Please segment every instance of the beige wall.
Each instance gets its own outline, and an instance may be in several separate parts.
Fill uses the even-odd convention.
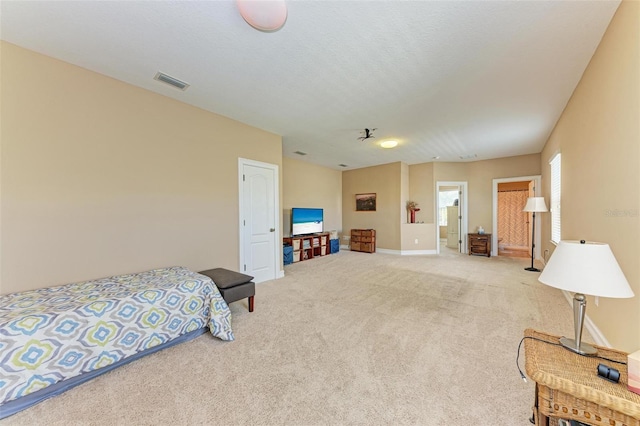
[[[376,229],[378,234],[378,248],[407,251],[412,250],[435,250],[439,233],[435,223],[435,185],[437,181],[468,181],[469,219],[469,229],[473,232],[480,224],[490,233],[492,228],[492,201],[493,179],[540,174],[540,154],[527,155],[489,160],[463,163],[425,163],[408,166],[402,163],[394,163],[343,172],[343,224],[346,234],[352,228],[372,227]],[[399,214],[375,214],[368,212],[355,212],[354,194],[366,192],[378,192],[378,213],[383,209],[395,208],[399,210]],[[416,214],[416,221],[431,225],[422,229],[400,226],[407,223],[406,203],[407,199],[418,202],[420,209]],[[390,207],[389,203],[398,203]]]
[[[2,243],[3,239],[2,226],[3,222],[2,217],[2,201],[3,197],[2,193],[3,183],[2,175],[3,177],[2,168],[3,159],[2,154],[3,151],[2,146],[2,140],[3,130],[2,126],[3,120],[2,110],[3,96],[2,97],[3,90],[2,83],[3,79],[1,70],[4,63],[2,62],[4,49],[1,49],[4,45],[0,40],[0,294],[3,294],[2,278],[3,274],[2,262],[3,256]]]
[[[420,254],[435,253],[436,247],[436,239],[437,227],[432,223],[401,223],[401,254]]]
[[[435,209],[434,198],[435,184],[433,178],[434,163],[422,163],[409,166],[409,199],[417,202],[420,209],[416,214],[416,219],[418,222],[431,223],[435,223],[434,215]],[[404,220],[406,223],[406,212]]]
[[[613,18],[599,46],[559,120],[542,153],[543,188],[545,197],[549,200],[549,160],[557,151],[562,153],[562,240],[581,239],[604,242],[609,244],[635,294],[631,299],[600,299],[597,307],[592,297],[588,298],[587,314],[613,346],[629,352],[640,349],[640,216],[640,59],[640,2],[623,1]],[[553,251],[554,246],[550,241],[549,215],[544,215],[542,241],[543,249]]]
[[[399,162],[347,171],[343,172],[342,180],[343,232],[348,236],[351,229],[368,228],[376,229],[376,237],[377,248],[396,250],[401,250],[401,232],[400,228],[401,222],[399,206],[403,203],[401,199],[401,185],[402,163]],[[355,195],[361,193],[377,193],[377,212],[356,212]],[[343,238],[341,244],[347,243]]]
[[[475,231],[481,225],[487,233],[492,233],[493,199],[493,179],[538,175],[541,173],[540,154],[527,155],[501,158],[467,163],[468,194],[469,220],[469,232]]]
[[[182,265],[197,270],[215,266],[238,269],[238,156],[282,166],[281,137],[66,63],[3,42],[1,78],[1,222],[1,293],[7,293],[165,266]]]
[[[441,162],[417,164],[409,166],[410,174],[410,198],[418,202],[421,209],[416,216],[418,221],[429,223],[435,223],[435,186],[437,182],[455,181],[468,183],[469,216],[468,220],[470,232],[475,230],[481,224],[487,232],[492,232],[492,203],[493,179],[535,175],[540,175],[540,154],[527,155],[472,162],[456,163],[445,163]]]
[[[342,232],[342,172],[340,171],[285,157],[283,161],[283,169],[282,173],[283,179],[283,235],[288,236],[291,231],[291,207],[324,208],[324,231],[336,230]]]
[[[429,210],[433,212],[434,217],[433,218],[434,222],[437,221],[437,216],[435,211],[436,207],[436,201],[437,193],[435,193],[437,182],[456,181],[463,182],[468,181],[467,175],[469,163],[459,163],[437,162],[433,164],[433,175],[432,180],[433,182],[434,194],[430,200],[425,205]]]
[[[401,171],[400,194],[400,202],[398,206],[399,212],[399,217],[402,224],[408,222],[408,217],[407,202],[411,200],[409,196],[410,192],[410,179],[409,166],[405,163],[401,163]]]
[[[447,237],[448,231],[448,227],[446,226],[439,226],[439,238],[442,239],[446,239]]]

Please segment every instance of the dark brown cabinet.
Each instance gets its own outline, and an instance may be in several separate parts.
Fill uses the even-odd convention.
[[[468,249],[469,255],[483,255],[489,257],[491,256],[491,234],[485,234],[470,233],[468,236]]]

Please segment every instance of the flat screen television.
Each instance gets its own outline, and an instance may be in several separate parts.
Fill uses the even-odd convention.
[[[291,221],[292,225],[292,235],[303,235],[323,232],[323,209],[319,208],[292,208],[292,217]]]

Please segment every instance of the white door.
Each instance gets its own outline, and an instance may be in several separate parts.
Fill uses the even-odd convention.
[[[241,172],[240,181],[240,271],[254,277],[255,282],[271,280],[276,278],[276,265],[279,260],[276,237],[279,233],[278,217],[277,212],[279,208],[277,188],[277,166],[248,160],[240,159],[239,168]]]
[[[464,187],[462,185],[458,187],[458,207],[457,211],[458,227],[457,225],[458,250],[460,253],[464,253],[464,244],[466,244],[466,239],[463,239],[462,233],[463,221],[463,215],[466,211],[466,194],[463,198],[463,191]]]

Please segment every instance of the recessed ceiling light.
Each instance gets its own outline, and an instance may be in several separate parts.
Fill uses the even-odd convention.
[[[432,158],[433,160],[437,160],[440,159],[440,156],[433,156]]]
[[[302,156],[307,155],[307,153],[300,151],[295,151],[294,153]]]
[[[387,140],[389,141],[384,141],[379,145],[383,148],[387,148],[387,149],[396,147],[398,144],[399,143],[395,140]]]

